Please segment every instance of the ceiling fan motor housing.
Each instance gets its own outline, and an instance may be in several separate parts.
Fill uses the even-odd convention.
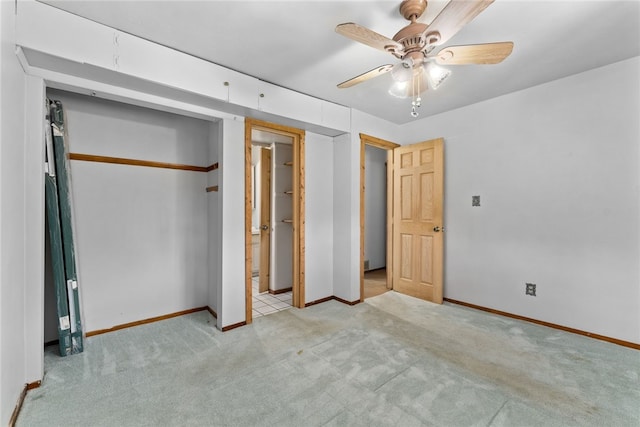
[[[413,22],[414,21],[421,16],[426,9],[427,5],[427,0],[404,0],[400,5],[399,10],[401,14],[404,18]]]

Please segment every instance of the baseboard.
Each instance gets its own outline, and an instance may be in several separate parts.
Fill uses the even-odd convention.
[[[169,314],[146,319],[141,320],[118,325],[112,327],[107,329],[103,329],[92,331],[87,332],[85,336],[89,337],[110,332],[141,325],[151,323],[176,317],[201,311],[210,309],[206,306],[181,311]],[[212,314],[216,313],[211,310]]]
[[[59,340],[57,339],[55,340],[49,341],[44,343],[44,348],[55,345],[59,345]]]
[[[348,301],[338,297],[335,296],[332,298],[339,302],[352,306],[360,303],[361,302],[360,299],[353,301]]]
[[[305,304],[305,308],[311,306],[326,302],[331,300],[335,300],[341,303],[346,304],[352,306],[357,304],[361,302],[360,300],[351,301],[351,302],[335,296],[330,296],[324,298],[313,301]]]
[[[275,290],[268,289],[269,294],[271,294],[275,295],[292,291],[292,288],[290,287],[288,288],[281,289]]]
[[[216,311],[215,311],[209,306],[206,307],[207,310],[213,317],[217,319],[217,315]]]
[[[564,326],[523,316],[489,308],[469,303],[448,298],[444,298],[442,300],[455,304],[491,313],[544,326],[559,330],[576,334],[608,342],[630,348],[640,350],[640,344],[622,340],[597,334]]]
[[[332,296],[330,296],[324,298],[309,302],[305,304],[305,308],[308,307],[326,302],[334,299],[336,297]]]
[[[16,423],[23,404],[25,399],[29,384],[25,384],[19,396],[17,403],[11,416],[9,422],[8,426],[10,427],[14,427]]]
[[[238,328],[247,324],[246,321],[242,321],[235,324],[229,325],[222,328],[222,332],[225,332]]]

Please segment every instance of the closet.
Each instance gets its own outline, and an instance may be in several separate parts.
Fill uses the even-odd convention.
[[[216,310],[216,295],[210,266],[215,264],[213,258],[219,244],[217,225],[217,161],[219,130],[218,123],[49,88],[47,98],[61,101],[65,109],[71,167],[75,234],[79,283],[81,293],[84,328],[88,333],[106,330],[115,326],[204,307]],[[50,278],[45,276],[45,342],[56,340],[50,323],[56,318],[51,312]]]

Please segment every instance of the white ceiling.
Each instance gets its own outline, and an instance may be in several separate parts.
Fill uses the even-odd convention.
[[[391,80],[388,74],[347,89],[337,89],[336,84],[383,64],[396,63],[391,55],[352,41],[335,33],[334,28],[339,23],[356,22],[390,38],[407,23],[398,12],[399,1],[266,1],[133,1],[83,1],[47,0],[43,2],[123,31],[196,56],[274,84],[354,108],[399,124],[410,121],[410,100],[394,98],[387,93]],[[513,53],[502,64],[451,66],[452,76],[436,91],[429,91],[424,96],[419,118],[457,108],[632,57],[640,55],[640,1],[588,0],[547,1],[535,0],[497,0],[445,45],[454,45],[506,41],[515,42]],[[420,22],[428,23],[446,4],[447,0],[431,0]]]

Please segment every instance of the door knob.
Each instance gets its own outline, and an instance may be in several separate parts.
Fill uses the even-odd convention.
[[[260,226],[261,230],[265,231],[268,230],[268,225],[264,224],[266,225],[262,225],[261,228]]]
[[[434,228],[433,226],[433,231],[436,232],[440,232],[441,230],[439,226],[435,226]]]

